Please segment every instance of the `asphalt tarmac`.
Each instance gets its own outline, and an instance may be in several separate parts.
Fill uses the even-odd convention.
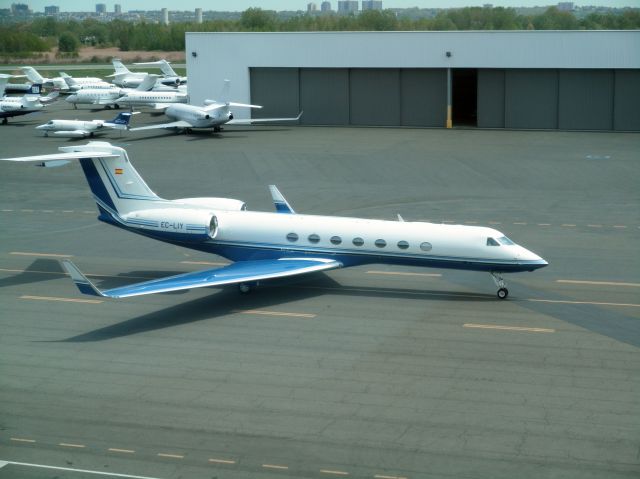
[[[489,274],[370,265],[260,287],[248,296],[231,289],[205,289],[121,300],[82,297],[57,262],[67,255],[102,288],[210,267],[224,259],[154,242],[96,222],[97,212],[80,167],[38,168],[26,164],[0,163],[0,478],[146,477],[151,478],[371,478],[638,478],[640,467],[640,135],[620,133],[292,127],[228,127],[220,133],[174,134],[166,131],[108,132],[101,138],[126,148],[134,165],[154,191],[165,198],[217,196],[245,199],[250,209],[270,211],[273,207],[266,185],[275,183],[298,212],[382,218],[490,225],[548,260],[551,266],[532,273],[507,275],[510,299],[499,302]],[[87,141],[47,138],[33,128],[53,118],[113,118],[114,111],[73,110],[61,101],[42,114],[13,119],[0,127],[1,157],[54,153],[58,147]],[[163,120],[143,112],[131,122],[140,125]]]

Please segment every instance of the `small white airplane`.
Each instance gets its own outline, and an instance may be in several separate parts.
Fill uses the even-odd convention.
[[[2,124],[7,124],[10,117],[20,116],[36,112],[41,110],[49,103],[55,100],[58,96],[58,92],[53,92],[46,96],[40,96],[41,85],[32,85],[29,91],[24,96],[12,97],[2,97],[0,100],[0,117],[2,120]]]
[[[187,82],[187,77],[180,76],[174,71],[169,62],[163,59],[158,61],[152,62],[146,62],[134,63],[134,65],[145,66],[158,66],[162,72],[163,76],[158,81],[165,85],[172,85],[176,86],[186,84]]]
[[[32,87],[32,83],[24,83],[20,84],[14,83],[8,83],[9,78],[21,78],[25,77],[22,75],[0,74],[0,96],[8,93],[15,94],[25,94],[30,91]]]
[[[47,88],[54,88],[58,90],[64,91],[68,89],[68,85],[62,77],[47,78],[42,76],[35,68],[29,66],[21,67],[21,69],[25,74],[29,81],[30,81],[34,84],[41,84]]]
[[[100,105],[108,107],[114,106],[115,108],[119,108],[119,104],[116,103],[116,100],[134,89],[121,88],[113,85],[109,88],[93,88],[81,89],[68,96],[65,100],[70,103],[77,109],[78,104]],[[147,91],[155,84],[156,78],[151,75],[147,75],[145,79],[138,85],[135,90],[140,91]]]
[[[73,263],[65,259],[62,263],[82,294],[119,298],[207,287],[236,284],[243,293],[263,281],[364,264],[381,263],[490,272],[498,288],[497,297],[504,300],[509,294],[501,274],[535,270],[547,266],[547,262],[539,256],[510,240],[502,233],[494,229],[483,227],[296,214],[276,188],[271,187],[276,213],[247,211],[245,203],[239,200],[224,198],[192,198],[168,200],[159,197],[151,190],[133,167],[125,150],[105,142],[90,142],[85,145],[58,148],[60,153],[27,157],[7,158],[2,161],[37,162],[45,166],[58,166],[73,160],[79,160],[98,207],[98,219],[108,224],[164,242],[219,255],[235,262],[228,266],[156,279],[102,291],[90,282]]]
[[[126,88],[135,88],[147,78],[148,73],[144,72],[132,72],[124,65],[120,59],[113,59],[112,62],[116,73],[107,76],[107,78],[113,78],[112,82],[118,86]]]
[[[51,131],[55,137],[79,138],[92,137],[97,133],[104,132],[109,129],[127,130],[132,113],[124,112],[119,114],[112,120],[100,120],[98,119],[89,121],[75,120],[62,120],[54,119],[36,127],[37,130],[44,131],[44,136],[47,137]]]
[[[137,131],[153,129],[172,128],[189,132],[195,128],[213,128],[213,132],[220,132],[223,124],[238,125],[246,125],[264,123],[298,121],[303,113],[301,111],[297,117],[281,118],[235,119],[230,107],[261,109],[263,106],[231,102],[226,100],[217,101],[213,100],[205,100],[203,107],[185,104],[176,104],[168,106],[165,111],[165,115],[174,121],[169,123],[157,124],[134,128],[129,131]],[[221,98],[228,98],[230,84],[229,80],[225,80],[225,84],[221,94]]]
[[[61,77],[65,82],[68,88],[68,90],[74,92],[83,89],[106,89],[111,88],[115,85],[104,81],[97,77],[83,77],[75,78],[69,75],[64,72],[60,72]]]
[[[128,107],[150,107],[156,110],[164,110],[173,104],[183,104],[188,103],[188,93],[175,90],[173,91],[140,91],[134,90],[127,92],[114,102],[118,105]]]

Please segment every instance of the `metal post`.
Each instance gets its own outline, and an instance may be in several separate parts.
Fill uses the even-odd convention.
[[[451,68],[447,68],[447,111],[446,128],[451,129],[452,127],[452,81]]]

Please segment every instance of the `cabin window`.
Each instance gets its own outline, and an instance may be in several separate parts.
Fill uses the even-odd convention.
[[[420,249],[423,251],[431,251],[432,247],[431,243],[427,242],[422,242],[420,245]]]
[[[341,244],[342,240],[341,237],[337,236],[333,236],[332,238],[331,236],[330,242],[335,245],[337,245]]]
[[[505,236],[498,238],[498,242],[503,245],[514,245],[515,243],[511,240]]]
[[[320,240],[320,239],[319,235],[315,234],[312,234],[308,236],[308,241],[315,244],[316,242],[317,244]]]
[[[295,242],[298,240],[298,236],[296,233],[292,232],[287,235],[287,240],[291,242]]]
[[[487,240],[486,245],[489,246],[499,246],[499,244],[494,238],[489,237]]]
[[[398,242],[397,245],[399,249],[408,249],[409,245],[410,244],[406,241],[402,240]]]
[[[363,238],[358,237],[354,238],[353,241],[352,241],[354,245],[360,247],[358,246],[363,246],[364,242]]]
[[[385,240],[383,239],[377,239],[374,244],[375,244],[375,246],[379,248],[383,248],[386,247],[387,244]]]

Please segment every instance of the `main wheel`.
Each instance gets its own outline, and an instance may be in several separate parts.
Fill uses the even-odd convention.
[[[501,288],[497,291],[497,295],[499,299],[506,299],[508,295],[508,289],[506,288]]]
[[[251,288],[249,284],[245,283],[241,283],[238,285],[239,291],[242,294],[248,294],[251,290]]]

